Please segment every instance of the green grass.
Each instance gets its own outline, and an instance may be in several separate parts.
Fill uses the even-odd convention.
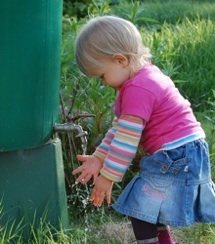
[[[213,224],[196,224],[190,227],[174,229],[174,232],[176,236],[183,240],[183,243],[188,244],[214,244],[215,242],[215,225]]]
[[[155,32],[153,35],[152,48],[155,58],[155,62],[167,72],[167,74],[171,76],[174,81],[178,83],[177,85],[190,100],[195,107],[201,107],[201,109],[205,109],[205,103],[206,99],[212,96],[212,91],[215,87],[214,79],[215,75],[215,71],[212,64],[215,62],[215,58],[212,51],[215,43],[215,24],[210,20],[200,20],[198,19],[192,22],[186,18],[181,24],[173,27],[166,24],[162,25],[160,32]]]
[[[139,25],[150,25],[153,23],[162,24],[166,23],[177,24],[184,20],[182,19],[189,18],[190,20],[194,20],[197,18],[204,19],[208,19],[215,20],[215,2],[212,0],[211,1],[197,0],[145,0],[143,1],[122,1],[123,3],[113,7],[113,13],[121,16],[132,21],[137,23]]]
[[[15,219],[13,222],[12,220],[3,226],[0,226],[0,244],[99,244],[104,243],[111,244],[119,244],[121,243],[104,231],[105,227],[101,228],[106,222],[112,223],[113,217],[109,216],[104,212],[104,208],[101,207],[99,215],[94,213],[88,214],[88,216],[81,216],[81,219],[78,224],[71,221],[71,225],[69,229],[66,229],[62,227],[57,228],[57,229],[47,222],[45,218],[41,218],[40,223],[36,227],[32,224],[33,225],[27,225],[22,221],[15,224]],[[91,218],[88,220],[84,217]]]

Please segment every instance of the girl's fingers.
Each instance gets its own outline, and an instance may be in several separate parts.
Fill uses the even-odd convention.
[[[72,173],[74,175],[78,173],[81,173],[83,169],[83,166],[79,166],[79,167],[73,170]]]
[[[98,176],[97,172],[96,174],[93,174],[93,185],[94,185]]]
[[[106,194],[106,200],[108,205],[112,204],[111,203],[111,194]]]
[[[94,202],[95,198],[96,198],[96,194],[95,194],[94,190],[93,190],[90,196],[90,201]]]
[[[93,201],[94,206],[99,207],[100,205],[101,200],[99,196],[96,196]]]
[[[105,194],[103,192],[97,193],[93,191],[90,198],[90,201],[92,201],[93,205],[97,207],[101,207],[102,204],[104,200]]]
[[[104,197],[100,197],[99,196],[95,197],[93,201],[93,205],[97,207],[101,207],[102,203],[103,203]]]
[[[82,178],[81,181],[82,184],[86,184],[91,178],[92,176],[89,174],[88,174]]]
[[[76,180],[76,183],[80,183],[85,184],[88,182],[89,175],[86,173],[81,172],[83,173],[80,175],[79,176]]]

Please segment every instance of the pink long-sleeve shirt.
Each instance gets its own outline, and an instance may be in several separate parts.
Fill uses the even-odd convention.
[[[140,144],[146,153],[152,153],[162,148],[166,144],[185,138],[190,135],[196,135],[192,138],[197,138],[206,137],[200,123],[196,119],[190,105],[189,101],[187,100],[181,95],[171,79],[167,76],[157,67],[151,64],[147,64],[129,80],[124,83],[120,89],[118,95],[115,105],[115,113],[118,118],[122,115],[127,114],[137,116],[143,119],[146,123]]]

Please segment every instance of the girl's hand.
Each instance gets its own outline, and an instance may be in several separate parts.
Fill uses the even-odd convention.
[[[93,205],[97,207],[101,207],[102,204],[105,198],[109,206],[111,202],[112,190],[113,182],[110,180],[101,175],[99,175],[96,180],[95,183],[94,187],[91,194],[90,199],[92,201]]]
[[[82,162],[82,165],[72,171],[72,174],[75,175],[79,173],[81,173],[77,179],[76,178],[76,183],[80,183],[85,184],[93,177],[93,184],[94,184],[97,178],[101,168],[102,168],[102,164],[103,164],[101,160],[92,155],[77,155],[77,159]]]

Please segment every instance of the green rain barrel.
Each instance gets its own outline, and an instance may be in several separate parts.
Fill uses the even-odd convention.
[[[49,140],[51,135],[53,126],[57,119],[58,111],[59,78],[60,74],[60,55],[61,33],[62,11],[62,0],[8,0],[0,2],[0,152],[31,148],[44,144]]]

